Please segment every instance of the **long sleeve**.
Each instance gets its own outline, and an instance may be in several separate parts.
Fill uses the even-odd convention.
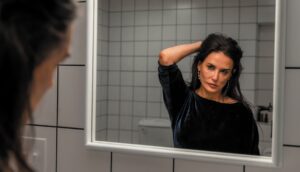
[[[181,72],[176,64],[175,64],[168,66],[163,66],[159,64],[158,70],[159,78],[163,91],[163,96],[164,102],[169,113],[170,117],[172,121],[176,119],[179,112],[184,102],[185,98],[187,94],[188,88],[183,79]]]

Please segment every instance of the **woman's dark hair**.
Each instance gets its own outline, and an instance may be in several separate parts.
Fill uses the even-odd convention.
[[[0,171],[14,171],[10,164],[13,162],[13,166],[19,171],[26,172],[32,172],[33,170],[27,162],[23,152],[22,144],[23,126],[27,120],[33,121],[32,117],[30,104],[31,86],[33,79],[33,70],[46,59],[52,51],[60,47],[65,40],[67,31],[75,17],[75,5],[73,0],[0,0],[0,76],[1,80],[0,89]]]
[[[192,80],[190,84],[190,89],[194,90],[198,89],[201,85],[201,83],[198,78],[198,71],[197,67],[199,63],[203,62],[208,55],[213,52],[222,52],[233,60],[234,66],[233,65],[232,75],[230,79],[227,84],[226,84],[222,90],[222,94],[229,97],[233,98],[247,105],[241,92],[239,81],[239,79],[242,69],[241,60],[243,53],[240,47],[237,42],[233,39],[222,34],[214,33],[215,34],[211,34],[203,41],[198,53],[194,58],[193,64],[192,67]]]

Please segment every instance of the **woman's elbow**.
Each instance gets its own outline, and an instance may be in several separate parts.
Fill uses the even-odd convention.
[[[168,54],[163,50],[159,53],[159,63],[162,65],[169,66],[167,65],[172,65],[173,63],[173,62]]]

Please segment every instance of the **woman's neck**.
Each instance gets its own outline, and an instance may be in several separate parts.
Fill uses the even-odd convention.
[[[211,93],[207,92],[204,88],[200,86],[201,87],[197,89],[196,92],[199,96],[204,98],[218,102],[223,103],[225,102],[225,97],[220,93],[219,92],[215,93]]]

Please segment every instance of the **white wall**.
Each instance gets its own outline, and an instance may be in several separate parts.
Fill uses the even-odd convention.
[[[85,79],[85,57],[77,54],[73,54],[74,57],[62,64],[58,67],[56,85],[47,95],[44,99],[42,105],[35,114],[36,120],[34,127],[36,131],[36,138],[47,138],[47,172],[80,172],[85,171],[114,172],[137,172],[141,171],[154,172],[184,172],[188,171],[217,172],[234,172],[281,171],[290,172],[299,171],[300,166],[299,162],[300,156],[300,134],[299,129],[300,113],[300,106],[298,105],[300,94],[300,59],[298,56],[298,47],[300,39],[300,21],[299,0],[287,0],[287,30],[286,61],[285,98],[285,102],[284,125],[284,132],[283,167],[275,169],[252,167],[248,166],[213,163],[190,161],[186,160],[154,157],[128,154],[123,154],[115,152],[108,152],[92,150],[88,150],[84,145],[84,104],[85,97],[84,93]],[[74,33],[78,36],[84,36],[85,25],[84,20],[79,20],[77,27],[81,28]],[[73,44],[73,49],[81,52],[85,52],[85,43],[79,45]],[[253,2],[253,0],[240,0],[240,4],[247,4]],[[85,8],[85,2],[79,3],[80,8]],[[239,0],[222,0],[225,1],[235,2]],[[200,2],[206,2],[206,0],[192,0]],[[167,2],[173,0],[164,0]]]

